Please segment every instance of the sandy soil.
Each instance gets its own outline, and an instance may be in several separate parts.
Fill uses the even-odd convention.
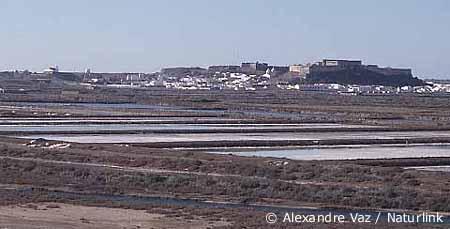
[[[93,228],[97,229],[154,228],[204,228],[227,225],[227,223],[222,221],[216,222],[210,222],[200,219],[195,219],[189,220],[178,218],[168,218],[161,214],[151,214],[145,211],[138,210],[95,207],[80,206],[57,203],[39,203],[33,204],[6,206],[0,207],[0,228],[17,228],[21,229],[50,228]]]

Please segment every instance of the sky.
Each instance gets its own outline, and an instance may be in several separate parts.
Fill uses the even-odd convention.
[[[223,65],[254,61],[267,62],[274,65],[285,65],[319,61],[324,58],[361,59],[364,63],[384,66],[413,68],[413,75],[423,78],[450,78],[450,0],[308,0],[154,0],[74,0],[70,1],[52,0],[0,0],[0,70],[27,69],[33,71],[41,71],[51,65],[58,65],[62,71],[83,71],[88,68],[95,72],[116,72],[120,71],[149,72],[159,71],[162,67]]]

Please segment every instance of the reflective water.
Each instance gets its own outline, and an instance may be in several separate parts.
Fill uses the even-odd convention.
[[[141,109],[157,111],[165,111],[188,112],[192,112],[208,114],[221,115],[232,113],[238,113],[250,116],[268,117],[277,118],[290,118],[294,119],[309,118],[316,118],[321,117],[326,119],[327,115],[319,112],[313,114],[309,113],[289,112],[257,110],[232,110],[210,109],[201,109],[185,107],[176,106],[158,105],[144,104],[124,103],[108,104],[102,103],[49,103],[27,102],[17,102],[15,103],[11,103],[11,106],[15,106],[42,107],[72,107],[77,106],[86,108],[97,109]]]
[[[117,204],[130,205],[156,205],[185,207],[187,206],[201,209],[204,208],[233,209],[239,208],[244,209],[250,209],[266,213],[271,212],[278,214],[280,218],[287,213],[294,212],[297,214],[308,215],[325,215],[329,214],[338,215],[345,215],[346,220],[350,220],[350,214],[370,215],[372,219],[376,219],[379,215],[379,222],[387,222],[387,212],[378,212],[371,210],[365,210],[361,209],[357,210],[332,208],[323,209],[319,208],[298,207],[276,206],[271,206],[237,203],[225,203],[202,201],[198,200],[163,197],[137,196],[125,195],[92,194],[86,194],[69,192],[55,191],[49,191],[48,194],[50,198],[61,199],[74,199],[87,202],[92,201],[113,202]],[[450,223],[450,217],[445,215],[442,219],[444,224],[446,225]],[[24,192],[32,192],[31,190],[27,190]]]
[[[230,154],[242,156],[272,157],[281,158],[285,158],[297,160],[338,160],[361,159],[409,158],[434,157],[450,157],[450,145],[446,145],[425,145],[403,146],[382,146],[378,145],[374,146],[339,147],[319,148],[284,149],[270,149],[248,150],[234,150],[210,151],[210,153],[225,154]]]
[[[114,130],[201,130],[230,129],[234,130],[249,129],[280,129],[293,128],[297,129],[310,128],[320,129],[323,128],[361,128],[361,126],[353,125],[329,124],[88,124],[78,125],[72,124],[68,125],[63,123],[70,121],[63,120],[57,121],[43,120],[43,125],[35,125],[36,121],[23,120],[20,125],[8,125],[5,123],[0,126],[0,131],[15,131],[19,132],[36,131],[44,131],[48,132],[55,131],[91,131]],[[59,125],[50,125],[44,123],[49,123],[53,124],[57,123]],[[105,120],[100,120],[97,122],[105,122]],[[26,124],[28,123],[33,123],[33,125]],[[69,122],[77,122],[73,120]],[[115,120],[115,121],[120,122],[119,120]],[[111,123],[114,123],[113,119]]]
[[[226,112],[218,109],[201,109],[180,107],[163,105],[140,104],[132,103],[57,103],[49,102],[51,103],[43,102],[16,102],[10,105],[12,106],[19,107],[19,106],[26,107],[78,107],[102,109],[108,108],[117,109],[141,109],[159,111],[171,111],[194,112],[211,113],[220,114]]]
[[[155,142],[177,142],[200,141],[238,141],[261,140],[267,141],[274,140],[316,140],[339,139],[382,139],[436,137],[450,137],[450,131],[420,131],[378,132],[356,131],[350,132],[284,132],[278,133],[274,132],[260,133],[199,133],[163,134],[155,134],[151,133],[145,134],[82,134],[73,135],[51,134],[26,136],[26,138],[45,138],[51,140],[56,140],[72,142],[87,143],[132,143]],[[203,128],[213,128],[210,125]]]
[[[450,166],[423,166],[419,167],[405,167],[405,169],[412,169],[424,171],[441,172],[450,172]]]
[[[205,117],[199,116],[201,117],[156,117],[134,118],[90,118],[70,118],[72,117],[64,118],[14,118],[0,118],[0,124],[17,123],[23,124],[40,122],[44,124],[47,123],[64,123],[77,121],[92,122],[103,122],[101,123],[108,122],[147,122],[170,121],[229,121],[231,120],[236,121],[249,120],[247,119],[220,118],[212,117]]]

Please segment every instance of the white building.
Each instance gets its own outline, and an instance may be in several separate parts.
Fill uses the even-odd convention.
[[[50,67],[44,70],[43,73],[48,74],[53,74],[59,72],[59,70],[58,66],[50,66]]]
[[[309,75],[311,64],[306,64],[304,65],[298,64],[294,65],[290,65],[289,68],[289,72],[290,72],[297,75],[301,77],[306,77],[308,73]]]

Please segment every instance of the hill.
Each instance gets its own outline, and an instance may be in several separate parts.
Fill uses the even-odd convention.
[[[357,69],[346,69],[334,71],[322,72],[313,72],[308,75],[306,81],[309,83],[334,83],[346,85],[372,85],[395,86],[419,86],[427,84],[422,80],[418,79],[411,74],[387,75],[372,71],[362,68]]]

